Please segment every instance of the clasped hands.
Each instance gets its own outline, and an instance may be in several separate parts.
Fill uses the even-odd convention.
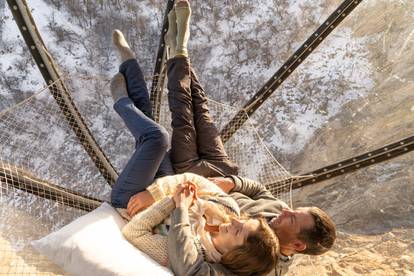
[[[197,186],[193,183],[190,181],[178,186],[173,198],[176,208],[182,207],[183,208],[190,208],[196,199],[198,198],[197,193]]]
[[[197,197],[197,186],[190,181],[185,183],[178,186],[173,198],[176,207],[182,207],[189,208]],[[131,197],[128,203],[127,208],[127,212],[130,217],[132,217],[139,212],[145,209],[154,203],[155,201],[151,193],[146,190],[138,193]]]

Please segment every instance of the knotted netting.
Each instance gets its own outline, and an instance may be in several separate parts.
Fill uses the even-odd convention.
[[[17,275],[49,275],[66,273],[32,248],[31,242],[59,229],[79,217],[96,208],[104,201],[109,201],[110,187],[95,165],[91,157],[85,151],[85,141],[80,141],[73,131],[75,122],[67,119],[52,95],[62,93],[57,82],[37,92],[18,104],[0,112],[0,186],[0,274]],[[134,148],[133,137],[127,131],[120,118],[112,109],[113,102],[109,92],[109,79],[98,77],[88,77],[74,76],[62,80],[73,94],[73,100],[77,105],[93,135],[118,172],[127,162]],[[290,175],[272,156],[249,121],[240,130],[225,146],[229,155],[240,167],[241,175],[257,180],[266,185],[274,183],[282,183],[272,189],[273,193],[290,203],[289,184]],[[238,110],[214,101],[209,101],[210,111],[219,128]],[[168,111],[166,92],[164,91],[159,122],[169,129],[170,115]]]

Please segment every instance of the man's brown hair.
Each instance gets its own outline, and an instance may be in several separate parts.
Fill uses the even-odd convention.
[[[306,229],[301,229],[300,233],[298,234],[298,238],[306,244],[306,248],[304,251],[300,251],[300,253],[310,255],[319,255],[324,253],[328,251],[333,245],[336,238],[336,228],[334,223],[327,213],[316,207],[309,207],[308,210],[312,216],[314,220],[314,227]]]
[[[234,274],[243,276],[252,275],[264,275],[268,273],[276,266],[279,250],[279,242],[277,237],[263,218],[259,218],[260,225],[256,231],[248,236],[244,244],[228,252],[222,256],[220,263],[222,264]]]

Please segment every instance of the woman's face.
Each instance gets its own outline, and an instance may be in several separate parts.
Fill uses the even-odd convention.
[[[230,223],[224,223],[219,226],[219,231],[211,233],[212,240],[215,247],[222,255],[234,249],[235,248],[244,244],[250,234],[255,231],[259,228],[260,222],[256,219],[241,220],[233,218]]]

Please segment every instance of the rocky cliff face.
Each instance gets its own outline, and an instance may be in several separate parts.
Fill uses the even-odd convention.
[[[313,270],[318,271],[320,275],[413,275],[414,260],[413,249],[413,228],[414,224],[413,193],[413,153],[315,186],[301,190],[295,197],[297,205],[318,205],[327,210],[333,217],[340,231],[337,243],[333,251],[312,261],[313,265],[305,258],[298,259],[298,270],[291,275],[302,275]],[[352,101],[343,106],[342,111],[328,121],[307,144],[292,166],[297,171],[310,171],[337,160],[345,159],[412,135],[414,118],[414,76],[413,27],[408,27],[414,23],[413,13],[414,7],[412,2],[376,1],[372,3],[368,2],[360,7],[345,25],[354,30],[353,35],[359,37],[366,36],[371,37],[367,46],[369,60],[373,67],[373,78],[375,84],[369,94],[361,99]]]
[[[294,174],[304,173],[331,163],[368,151],[411,135],[414,129],[414,52],[414,4],[408,0],[365,0],[251,118],[265,142],[279,161]],[[97,139],[118,169],[125,164],[133,145],[129,137],[113,114],[106,80],[117,71],[117,60],[112,49],[110,35],[114,28],[122,29],[136,52],[145,75],[150,82],[164,6],[163,1],[69,1],[42,0],[28,2],[48,48],[63,72],[78,80],[70,82],[75,100]],[[327,210],[338,225],[339,235],[337,244],[332,252],[317,258],[298,257],[290,275],[410,275],[414,263],[413,248],[414,227],[412,153],[403,157],[342,177],[294,192],[294,206],[317,205]],[[192,1],[193,11],[190,48],[193,63],[210,98],[232,106],[242,106],[331,12],[340,4],[339,0],[298,1],[294,0],[217,2],[196,0]],[[5,110],[31,95],[43,86],[43,82],[21,38],[4,1],[0,0],[0,110]],[[88,184],[97,182],[97,175],[80,173],[78,168],[85,165],[81,162],[66,169],[67,175],[75,171],[78,182],[74,184],[77,190],[93,195],[109,193]],[[77,160],[79,152],[61,150],[66,160]],[[69,141],[66,150],[70,148],[77,141]]]

